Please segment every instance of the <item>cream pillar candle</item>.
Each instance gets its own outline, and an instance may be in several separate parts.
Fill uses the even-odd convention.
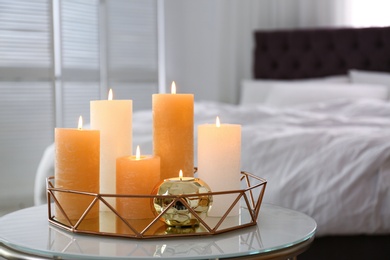
[[[109,100],[90,101],[91,129],[95,129],[100,130],[101,136],[101,144],[100,175],[100,193],[105,194],[116,194],[116,159],[121,156],[132,154],[132,100],[112,100],[112,92],[110,89]],[[105,198],[111,204],[115,209],[115,198]],[[101,210],[106,211],[109,209],[102,204]]]
[[[144,155],[142,157],[138,146],[137,151],[135,156],[127,156],[118,158],[116,162],[116,184],[117,194],[146,195],[150,195],[153,189],[158,183],[160,179],[160,158],[156,156]],[[121,216],[127,219],[143,219],[154,218],[152,206],[150,202],[151,198],[117,198],[117,210]]]
[[[80,116],[79,125],[79,129],[75,129],[55,128],[55,188],[88,192],[95,193],[99,193],[99,168],[100,146],[100,136],[99,131],[93,130],[82,130],[82,118]],[[95,197],[69,193],[57,192],[55,194],[62,208],[63,208],[74,225],[90,204]],[[86,216],[86,219],[97,218],[99,211],[98,203],[97,203]],[[65,216],[63,216],[60,210],[56,206],[56,218],[67,224]]]
[[[241,146],[241,126],[232,124],[220,124],[218,117],[216,124],[207,124],[198,126],[198,177],[206,182],[210,187],[213,192],[233,190],[240,190],[240,182]],[[213,204],[209,214],[211,216],[222,216],[226,211],[237,196],[234,194],[232,195],[225,195],[213,196]],[[239,206],[236,206],[229,216],[239,215]]]
[[[153,132],[154,154],[160,157],[161,161],[161,180],[172,177],[176,177],[181,168],[184,175],[189,177],[193,176],[194,146],[193,132],[194,120],[194,96],[191,94],[176,94],[176,87],[173,81],[171,94],[153,94]]]

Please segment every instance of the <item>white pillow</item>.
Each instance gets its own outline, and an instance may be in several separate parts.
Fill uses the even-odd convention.
[[[322,82],[320,83],[300,84],[290,83],[292,84],[284,83],[280,83],[273,86],[266,99],[263,104],[275,107],[287,107],[314,103],[343,98],[350,99],[369,98],[382,100],[386,100],[388,95],[388,89],[386,86],[365,84],[337,83],[328,83]]]
[[[284,83],[307,84],[325,82],[334,82],[345,83],[349,82],[349,77],[346,75],[340,75],[338,76],[332,76],[320,78],[314,78],[295,80],[243,80],[241,83],[241,91],[240,100],[239,104],[243,105],[254,104],[260,104],[264,103],[271,89],[276,85],[280,83]]]
[[[364,83],[377,84],[384,85],[390,87],[390,73],[382,72],[367,71],[355,70],[350,70],[349,72],[349,76],[352,83]]]

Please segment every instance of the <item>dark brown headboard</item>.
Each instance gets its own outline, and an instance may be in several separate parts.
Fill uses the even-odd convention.
[[[374,71],[383,71],[390,72],[390,27],[374,28],[351,28],[317,29],[284,30],[276,31],[255,31],[255,42],[253,75],[255,79],[294,79],[320,77],[335,75],[346,74],[349,69],[356,69]]]

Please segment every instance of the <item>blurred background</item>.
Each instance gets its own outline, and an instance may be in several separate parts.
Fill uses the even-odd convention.
[[[386,13],[390,6],[390,0],[221,0],[46,0],[0,0],[0,206],[0,216],[12,211],[33,205],[34,177],[45,147],[53,143],[54,127],[76,127],[78,116],[82,114],[85,122],[89,123],[89,100],[107,99],[108,88],[114,89],[114,99],[133,99],[134,111],[151,109],[151,94],[166,91],[172,80],[176,81],[178,92],[194,93],[196,101],[209,100],[236,104],[239,99],[240,80],[252,78],[253,31],[260,30],[303,28],[390,26],[390,16]]]

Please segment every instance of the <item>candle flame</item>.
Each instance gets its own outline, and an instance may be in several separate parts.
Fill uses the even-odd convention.
[[[110,89],[108,95],[108,100],[113,100],[113,92],[111,88]]]
[[[220,127],[220,120],[218,116],[216,118],[216,127]]]
[[[180,180],[182,180],[183,176],[183,174],[182,170],[180,170],[179,175]]]
[[[82,130],[83,122],[81,114],[78,121],[78,129],[81,130]]]
[[[176,94],[176,85],[174,81],[172,81],[171,88],[171,94]]]
[[[141,156],[140,153],[140,149],[139,145],[137,145],[136,152],[136,160],[140,160]]]

